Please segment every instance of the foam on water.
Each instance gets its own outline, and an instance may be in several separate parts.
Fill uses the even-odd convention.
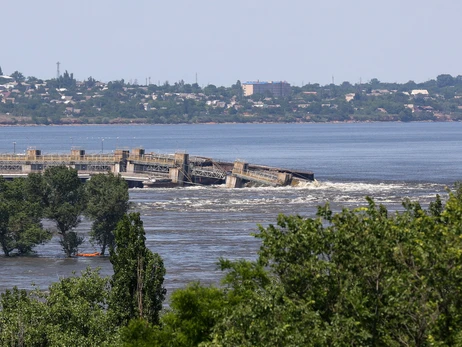
[[[217,282],[221,275],[216,270],[215,262],[219,257],[253,259],[260,242],[249,235],[257,230],[257,223],[264,225],[275,222],[278,213],[297,214],[308,217],[315,216],[317,206],[329,202],[333,211],[366,204],[365,196],[369,196],[393,210],[400,210],[403,198],[418,200],[424,206],[434,199],[436,194],[446,197],[445,185],[460,179],[462,172],[462,157],[453,154],[461,151],[462,123],[416,123],[339,124],[273,124],[141,126],[35,127],[10,127],[1,129],[0,146],[5,153],[15,141],[18,151],[34,145],[46,153],[61,151],[70,140],[90,153],[99,151],[103,136],[109,148],[119,146],[131,148],[144,145],[147,152],[172,153],[178,148],[187,148],[190,154],[196,154],[233,161],[237,153],[250,163],[260,163],[277,167],[292,167],[314,172],[318,181],[306,182],[296,187],[227,189],[224,185],[209,187],[193,186],[177,188],[130,189],[130,196],[133,210],[141,213],[147,235],[148,246],[164,258],[167,274],[166,284],[169,289],[181,287],[190,281]],[[38,257],[6,259],[0,256],[0,278],[9,280],[0,282],[0,292],[16,283],[21,288],[29,288],[33,281],[43,288],[60,277],[67,276],[74,270],[78,272],[88,266],[101,266],[103,274],[110,274],[111,266],[107,258],[79,259],[65,259],[56,236],[51,242],[37,248]],[[90,224],[81,224],[77,231],[86,235]],[[87,238],[83,249],[94,250]]]
[[[389,182],[346,182],[321,181],[308,184],[302,187],[260,187],[236,189],[228,189],[221,187],[194,187],[167,189],[130,189],[130,198],[133,210],[141,213],[145,228],[148,247],[162,256],[167,270],[166,284],[169,289],[178,288],[193,280],[200,280],[205,283],[217,282],[221,275],[216,269],[216,262],[219,257],[234,259],[254,259],[260,244],[251,234],[258,230],[257,224],[265,226],[275,223],[278,213],[295,214],[307,217],[314,217],[318,207],[328,202],[333,210],[366,205],[365,196],[371,196],[378,203],[384,204],[391,211],[400,210],[402,200],[407,197],[419,201],[424,205],[432,201],[438,192],[443,198],[447,195],[444,184]],[[21,288],[30,288],[34,280],[42,289],[56,279],[56,275],[65,276],[68,270],[78,272],[88,266],[100,266],[103,274],[111,274],[111,266],[107,258],[94,259],[64,259],[57,236],[49,243],[37,248],[38,254],[34,261],[13,260],[0,257],[0,278],[12,278],[9,282],[17,285]],[[77,230],[86,236],[91,224],[87,220]],[[94,250],[87,237],[82,250]],[[54,269],[59,266],[59,273]]]

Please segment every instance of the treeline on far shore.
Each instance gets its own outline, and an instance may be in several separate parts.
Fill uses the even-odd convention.
[[[366,83],[349,83],[321,85],[316,83],[290,87],[290,94],[276,97],[269,92],[245,96],[240,80],[229,87],[212,85],[200,86],[196,83],[189,84],[182,80],[174,83],[142,84],[120,80],[103,83],[90,76],[85,81],[77,81],[72,73],[66,72],[58,78],[44,80],[15,71],[11,76],[0,76],[0,124],[11,125],[38,124],[121,124],[144,123],[148,124],[211,123],[312,122],[413,121],[462,121],[462,76],[440,75],[426,82],[386,83],[374,78]]]

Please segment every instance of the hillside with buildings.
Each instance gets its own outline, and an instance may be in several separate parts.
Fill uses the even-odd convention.
[[[259,81],[242,83],[238,81],[230,87],[210,85],[202,87],[196,83],[190,84],[180,81],[170,84],[166,81],[163,85],[130,83],[120,80],[105,83],[90,77],[83,81],[78,81],[67,71],[56,79],[44,80],[33,77],[27,77],[16,71],[10,75],[0,75],[0,125],[42,124],[106,124],[149,123],[154,124],[246,122],[343,122],[366,121],[458,121],[462,119],[462,76],[440,75],[435,79],[420,83],[410,81],[404,84],[386,83],[373,79],[367,83],[353,84],[346,82],[328,85],[308,84],[301,87],[292,86],[286,82]]]

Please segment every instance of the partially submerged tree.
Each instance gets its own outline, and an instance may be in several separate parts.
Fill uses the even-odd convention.
[[[5,255],[8,256],[13,252],[22,255],[30,253],[36,245],[46,242],[51,238],[51,233],[43,229],[41,219],[43,210],[39,200],[35,196],[28,194],[33,182],[28,179],[18,178],[8,182],[0,177],[0,244]]]
[[[107,247],[114,247],[114,231],[118,223],[126,213],[129,207],[129,201],[128,184],[120,175],[116,176],[110,172],[106,174],[100,174],[92,176],[90,180],[85,183],[85,190],[87,203],[85,213],[88,218],[93,221],[91,233],[91,240],[101,246],[101,254],[104,254]]]
[[[115,231],[115,247],[110,248],[110,260],[113,266],[114,273],[111,282],[111,299],[109,307],[117,324],[126,325],[131,319],[140,318],[157,325],[159,318],[159,314],[162,308],[162,303],[165,297],[166,290],[163,286],[165,271],[162,258],[148,249],[145,244],[145,233],[139,213],[131,213],[122,218]]]
[[[45,209],[45,217],[54,222],[61,238],[60,242],[66,255],[69,257],[76,253],[79,245],[83,242],[83,237],[79,236],[75,231],[72,231],[80,222],[85,203],[83,191],[83,185],[78,176],[77,170],[63,166],[48,167],[43,174],[43,188],[44,190],[43,197]]]

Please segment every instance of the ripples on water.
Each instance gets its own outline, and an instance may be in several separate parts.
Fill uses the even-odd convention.
[[[343,207],[352,207],[365,204],[365,196],[372,196],[377,203],[385,204],[391,211],[399,210],[403,199],[407,197],[421,202],[424,206],[434,199],[436,194],[446,196],[445,185],[430,183],[336,183],[327,181],[310,183],[303,187],[227,189],[221,186],[213,187],[199,187],[164,189],[136,189],[130,190],[132,209],[141,213],[146,233],[146,241],[149,248],[163,257],[167,273],[165,286],[170,290],[179,288],[192,281],[200,281],[204,283],[218,283],[221,275],[216,269],[216,261],[221,257],[232,259],[254,259],[260,243],[250,235],[258,230],[257,223],[265,226],[275,222],[278,213],[297,214],[308,217],[314,216],[318,207],[328,201],[336,212]],[[40,288],[45,288],[51,283],[62,277],[71,275],[73,271],[78,273],[88,266],[101,268],[102,275],[111,275],[112,268],[108,258],[78,258],[66,259],[61,251],[58,238],[54,237],[51,242],[36,248],[37,256],[14,258],[0,257],[0,291],[14,286],[30,289],[33,282]],[[83,221],[78,230],[85,236],[90,227],[89,221]],[[94,247],[87,241],[80,251],[95,251]]]

